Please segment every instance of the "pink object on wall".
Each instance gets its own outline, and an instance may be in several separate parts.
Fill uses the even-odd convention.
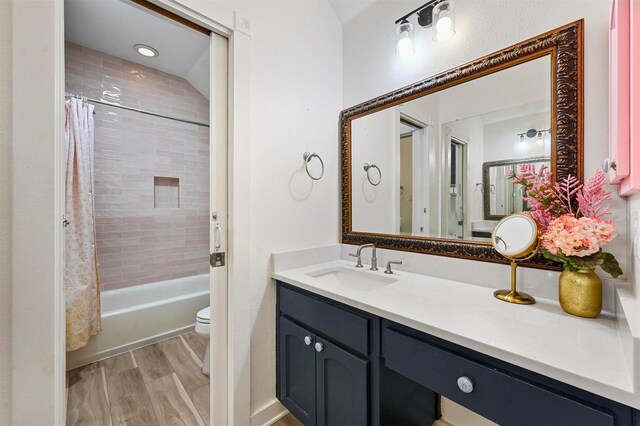
[[[102,291],[209,272],[209,129],[189,124],[96,104],[95,128],[95,205],[97,247]],[[66,91],[125,105],[194,120],[207,122],[209,118],[209,101],[183,78],[71,43],[66,42]],[[175,180],[175,187],[157,188],[157,184],[167,180]]]
[[[630,64],[629,60],[630,44],[630,0],[612,0],[612,6],[610,24],[610,51],[609,55],[610,85],[609,128],[610,128],[609,161],[616,164],[615,168],[609,167],[608,173],[611,183],[619,183],[629,175],[630,167],[629,157],[630,137],[629,109],[630,105]]]
[[[630,195],[640,191],[640,0],[632,0],[630,6],[630,172],[628,177],[622,181],[619,189],[620,195]]]

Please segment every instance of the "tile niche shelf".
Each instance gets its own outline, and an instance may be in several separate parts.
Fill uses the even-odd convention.
[[[154,208],[180,208],[180,201],[179,178],[154,176]]]

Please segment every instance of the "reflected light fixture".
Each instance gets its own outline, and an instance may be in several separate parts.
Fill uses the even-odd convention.
[[[535,143],[539,145],[544,143],[546,134],[550,134],[550,129],[541,129],[539,130],[532,128],[524,132],[518,134],[520,143],[525,143],[525,136],[530,139],[535,138]]]
[[[141,55],[147,57],[155,57],[159,55],[159,53],[157,50],[150,46],[142,44],[135,44],[133,49]]]
[[[395,21],[397,38],[397,50],[399,56],[405,58],[415,54],[413,34],[413,25],[408,21],[413,15],[417,15],[417,22],[421,27],[426,28],[433,27],[433,40],[438,41],[443,41],[450,40],[455,34],[455,24],[454,5],[453,1],[447,0],[431,0],[401,17]]]

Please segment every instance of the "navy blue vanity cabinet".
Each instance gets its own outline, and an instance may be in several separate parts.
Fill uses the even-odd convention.
[[[634,425],[634,409],[521,368],[390,321],[382,320],[382,356],[385,367],[397,372],[417,383],[501,425],[557,425],[561,426],[580,425]]]
[[[576,425],[640,426],[638,411],[619,403],[419,331],[278,281],[277,286],[277,397],[304,425],[370,425],[377,426],[432,425],[440,416],[440,399],[441,395],[501,425],[569,426]]]
[[[316,357],[316,385],[317,425],[363,425],[368,424],[368,361],[357,356],[332,344],[328,341],[318,337],[315,345],[320,345]]]
[[[377,365],[379,346],[371,340],[379,341],[373,334],[379,334],[379,319],[372,315],[327,300],[283,283],[278,283],[277,356],[277,395],[282,404],[305,425],[359,425],[378,424],[377,416],[371,409],[376,393],[372,391],[372,383],[376,383],[373,365]]]
[[[316,425],[316,387],[315,354],[314,347],[315,335],[309,331],[283,317],[279,318],[278,355],[278,381],[280,388],[278,395],[281,401],[293,415],[306,425]]]

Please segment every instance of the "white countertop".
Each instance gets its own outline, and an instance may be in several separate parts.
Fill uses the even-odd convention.
[[[353,262],[335,260],[327,262],[273,273],[273,278],[455,343],[627,405],[640,409],[640,394],[634,392],[635,386],[632,367],[627,365],[615,317],[602,315],[596,319],[580,318],[564,313],[557,302],[539,298],[535,305],[513,305],[493,298],[493,289],[450,280],[397,270],[393,275],[385,275],[381,267],[379,271],[359,270],[365,273],[397,278],[397,282],[370,290],[357,289],[334,282],[322,280],[306,275],[310,272],[333,267],[353,268]]]

